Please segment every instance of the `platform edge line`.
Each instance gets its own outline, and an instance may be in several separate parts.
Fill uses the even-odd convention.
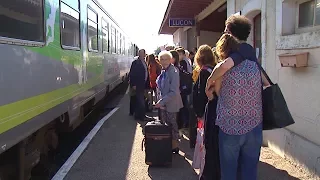
[[[61,167],[51,180],[63,180],[72,167],[86,148],[96,134],[102,126],[106,120],[108,120],[119,108],[120,107],[116,107],[111,111],[98,122],[92,129],[89,133],[83,140],[80,144],[67,160]]]

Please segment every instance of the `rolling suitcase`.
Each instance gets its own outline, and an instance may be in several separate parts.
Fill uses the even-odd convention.
[[[145,154],[145,162],[147,165],[154,166],[170,166],[172,163],[172,140],[171,127],[164,123],[158,120],[154,121],[152,121],[147,123],[145,126],[145,136],[144,140]]]

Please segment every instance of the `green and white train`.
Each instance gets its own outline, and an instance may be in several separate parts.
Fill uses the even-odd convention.
[[[28,179],[32,168],[48,153],[48,149],[57,147],[58,141],[57,132],[71,131],[81,123],[89,110],[109,92],[126,79],[132,62],[137,53],[138,48],[121,29],[118,25],[96,0],[0,0],[0,7],[0,141],[0,179]]]

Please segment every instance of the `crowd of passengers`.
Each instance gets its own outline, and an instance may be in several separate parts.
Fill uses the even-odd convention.
[[[146,55],[145,49],[139,50],[139,56],[132,64],[129,75],[131,92],[130,107],[130,113],[136,120],[147,121],[145,104],[146,91],[157,95],[153,99],[155,108],[160,109],[158,117],[172,127],[173,144],[173,153],[179,154],[179,129],[189,127],[189,109],[192,107],[199,123],[204,123],[204,143],[206,151],[205,158],[205,165],[200,179],[220,180],[234,180],[238,179],[257,180],[257,170],[262,142],[262,87],[270,85],[258,67],[256,54],[254,48],[246,42],[251,30],[251,23],[245,16],[233,15],[226,20],[224,32],[214,47],[203,45],[189,52],[182,47],[172,49],[168,47],[157,56],[153,54]],[[193,81],[192,91],[188,91],[188,75],[192,76]]]

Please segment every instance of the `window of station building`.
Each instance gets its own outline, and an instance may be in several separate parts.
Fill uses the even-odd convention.
[[[310,0],[306,1],[304,0],[298,4],[298,9],[299,13],[298,14],[298,28],[304,28],[308,27],[319,26],[320,24],[320,0]]]
[[[77,0],[61,0],[61,10],[60,15],[61,21],[60,19],[61,27],[61,43],[63,48],[67,48],[71,47],[76,48],[80,48],[80,14],[79,1]]]
[[[117,52],[116,49],[116,31],[114,27],[111,27],[111,41],[112,53],[116,53]]]
[[[97,13],[93,11],[89,6],[88,9],[88,19],[87,23],[88,33],[88,45],[89,51],[98,51],[98,17]]]
[[[110,52],[109,36],[109,25],[103,18],[102,21],[102,48],[103,52]]]
[[[44,30],[43,1],[16,1],[0,0],[0,22],[3,22],[0,28],[0,35],[1,37],[17,39],[24,40],[39,42],[44,42]]]

